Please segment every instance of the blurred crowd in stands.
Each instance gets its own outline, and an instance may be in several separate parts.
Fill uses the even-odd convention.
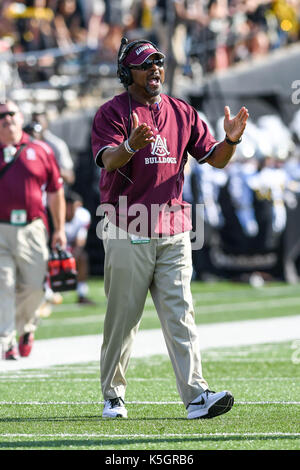
[[[203,74],[226,68],[235,63],[259,55],[263,55],[275,49],[300,40],[300,0],[146,0],[2,0],[0,4],[0,55],[12,53],[18,54],[18,69],[21,80],[26,82],[46,80],[55,73],[66,57],[64,51],[68,51],[67,57],[68,61],[92,60],[96,63],[103,62],[114,62],[123,34],[130,39],[145,37],[157,43],[160,48],[174,59],[175,63],[181,66],[185,75],[191,75],[193,63],[201,64]],[[34,51],[44,51],[41,55],[24,55]],[[13,70],[13,56],[8,60]]]
[[[116,68],[116,57],[123,34],[130,39],[146,38],[156,43],[183,75],[191,77],[200,71],[203,76],[257,56],[265,56],[271,51],[300,41],[300,0],[44,0],[0,1],[0,98],[19,86],[24,89],[34,83],[47,82],[55,75],[62,76],[66,66],[70,69],[74,64],[78,79],[95,64],[112,64]],[[298,282],[300,274],[300,226],[296,223],[300,215],[300,110],[286,126],[278,116],[264,116],[256,123],[250,121],[246,133],[233,161],[225,170],[216,170],[206,165],[195,165],[191,158],[187,165],[184,198],[193,205],[195,218],[198,204],[204,204],[205,243],[203,249],[194,253],[195,278],[204,279],[206,275],[225,276],[229,273],[262,272],[266,275],[282,277],[290,282]],[[76,191],[83,200],[79,202],[93,215],[86,240],[92,274],[102,274],[103,253],[99,255],[99,241],[96,237],[96,209],[99,203],[98,187],[99,169],[93,163],[89,139],[85,149],[76,155],[51,132],[51,123],[45,118],[45,102],[41,109],[34,107],[25,130],[35,137],[49,142],[53,147],[64,178],[66,189]],[[222,122],[214,122],[212,131],[219,140],[223,138]],[[78,135],[83,133],[82,121],[78,130]]]

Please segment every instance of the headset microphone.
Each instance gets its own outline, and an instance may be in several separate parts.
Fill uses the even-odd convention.
[[[118,54],[118,61],[119,63],[122,62],[124,54],[125,49],[127,45],[129,42],[127,38],[126,37],[122,37],[120,46]]]

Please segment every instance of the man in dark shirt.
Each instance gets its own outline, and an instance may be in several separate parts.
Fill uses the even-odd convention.
[[[235,117],[231,119],[229,107],[225,107],[224,127],[227,138],[220,143],[211,135],[205,122],[200,119],[195,109],[185,102],[162,93],[162,85],[164,81],[164,55],[148,40],[135,41],[129,44],[123,39],[118,58],[118,76],[127,90],[100,107],[95,116],[92,131],[92,145],[96,164],[101,167],[100,190],[102,209],[105,216],[103,227],[103,240],[105,251],[105,264],[104,268],[105,290],[108,299],[101,355],[101,380],[104,403],[103,418],[128,417],[124,402],[126,386],[125,375],[129,362],[133,341],[140,322],[148,290],[151,294],[161,323],[164,336],[175,374],[179,393],[187,409],[189,419],[198,418],[210,418],[229,411],[233,403],[233,396],[229,391],[211,392],[202,374],[200,352],[190,286],[192,268],[190,235],[191,225],[189,207],[182,199],[184,167],[189,154],[201,164],[205,162],[222,169],[231,158],[245,128],[248,115],[247,109],[243,107]]]

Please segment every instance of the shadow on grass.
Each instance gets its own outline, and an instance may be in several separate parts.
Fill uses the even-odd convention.
[[[95,439],[78,439],[47,440],[10,442],[0,442],[0,449],[19,449],[23,448],[34,449],[43,449],[79,448],[81,447],[107,450],[112,449],[116,450],[116,446],[122,446],[123,451],[127,448],[131,450],[129,446],[133,445],[140,445],[144,451],[144,444],[149,445],[152,441],[154,448],[160,443],[172,444],[179,444],[178,450],[182,448],[184,443],[195,443],[199,444],[217,442],[217,443],[234,441],[237,442],[247,441],[249,444],[249,440],[255,441],[298,440],[299,436],[281,436],[276,435],[272,436],[242,436],[208,436],[196,438],[173,438],[136,438],[113,439],[109,438]]]

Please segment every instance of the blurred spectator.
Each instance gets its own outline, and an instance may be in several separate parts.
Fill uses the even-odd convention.
[[[229,64],[228,49],[228,40],[230,36],[230,24],[228,6],[228,0],[210,0],[208,4],[208,16],[209,20],[208,27],[208,37],[211,37],[215,44],[214,53],[211,58],[211,61],[208,65],[209,69],[215,69],[217,70],[227,68]]]
[[[70,186],[74,184],[75,179],[74,166],[73,160],[71,156],[70,151],[65,141],[54,134],[49,130],[49,122],[46,111],[37,112],[32,113],[32,123],[41,125],[39,128],[33,125],[33,133],[35,130],[39,132],[35,136],[36,138],[41,139],[49,145],[52,149],[54,153],[63,179],[65,184]]]
[[[93,10],[93,14],[90,18],[88,29],[88,37],[89,45],[95,43],[95,39],[97,36],[98,44],[98,49],[93,58],[93,63],[105,62],[112,63],[113,59],[117,54],[119,49],[120,43],[122,36],[134,27],[134,20],[131,13],[131,6],[134,0],[103,0],[100,5],[97,0],[97,5]]]
[[[96,50],[101,44],[108,31],[108,26],[104,20],[105,8],[105,4],[104,0],[79,0],[83,11],[85,22],[87,26],[87,44],[90,49]]]
[[[171,40],[172,54],[174,56],[177,63],[184,66],[187,65],[188,58],[191,54],[191,48],[193,48],[193,36],[196,41],[197,31],[203,27],[206,22],[206,16],[203,7],[203,2],[198,0],[173,0],[174,16],[174,29]],[[197,40],[197,50],[202,47],[200,45]]]
[[[18,71],[13,61],[13,55],[11,49],[11,40],[8,36],[3,39],[0,39],[0,65],[1,69],[0,82],[0,100],[2,99],[4,100],[9,91],[13,88],[21,88],[22,84]]]
[[[77,287],[78,303],[92,305],[95,303],[88,298],[89,289],[87,282],[89,271],[88,260],[88,256],[85,248],[88,235],[88,231],[91,221],[91,216],[89,212],[83,205],[81,196],[73,191],[67,191],[65,196],[66,200],[66,219],[65,228],[67,240],[67,247],[73,254],[75,258],[78,272],[78,282]]]
[[[231,61],[231,50],[234,40],[234,36],[231,27],[232,20],[229,15],[229,2],[226,0],[208,0],[206,7],[206,13],[202,18],[201,22],[198,21],[194,26],[191,33],[191,57],[197,57],[201,64],[204,73],[207,73],[226,68],[228,67]]]
[[[12,1],[8,0],[4,0],[0,2],[0,38],[9,38],[12,43],[16,41],[17,37],[16,26],[14,21],[9,16],[7,13],[9,7]]]
[[[16,33],[14,50],[20,52],[28,52],[45,50],[57,47],[57,43],[54,28],[54,13],[47,5],[46,0],[32,0],[24,3],[18,2],[13,2],[5,9],[4,16],[14,22]],[[48,80],[55,71],[55,60],[52,54],[48,53],[38,58],[31,57],[29,64],[27,61],[19,62],[19,72],[22,79],[25,83]]]
[[[68,47],[75,43],[85,42],[87,37],[87,26],[85,22],[84,15],[81,5],[77,0],[58,0],[55,12],[55,20],[54,20],[56,31],[57,42],[61,48]]]
[[[47,8],[46,0],[32,0],[31,2],[27,1],[22,7],[20,3],[13,3],[7,11],[8,16],[9,16],[15,20],[17,29],[19,34],[19,41],[21,46],[24,51],[33,51],[46,49],[50,47],[55,47],[57,44],[55,38],[53,27],[54,12],[49,8]]]
[[[157,7],[157,0],[134,0],[130,11],[132,15],[133,21],[133,28],[134,34],[137,39],[141,37],[146,38],[153,42],[158,46],[160,46],[158,31],[160,26],[160,18],[159,13]],[[130,39],[132,39],[131,33],[129,35]]]
[[[271,47],[269,33],[269,26],[267,20],[267,16],[270,6],[270,2],[266,1],[258,2],[260,1],[248,1],[247,4],[247,20],[249,27],[249,31],[248,48],[252,56],[261,55],[267,54]]]
[[[283,45],[288,42],[293,42],[299,40],[300,30],[300,4],[299,0],[276,0],[272,2],[272,6],[271,10],[277,18],[280,35]]]
[[[133,23],[133,19],[130,13],[130,10],[133,0],[105,0],[105,9],[104,20],[108,27],[108,31],[106,36],[103,41],[103,47],[106,53],[109,58],[115,57],[118,52],[120,44],[121,39],[124,33],[124,30],[130,27]]]

